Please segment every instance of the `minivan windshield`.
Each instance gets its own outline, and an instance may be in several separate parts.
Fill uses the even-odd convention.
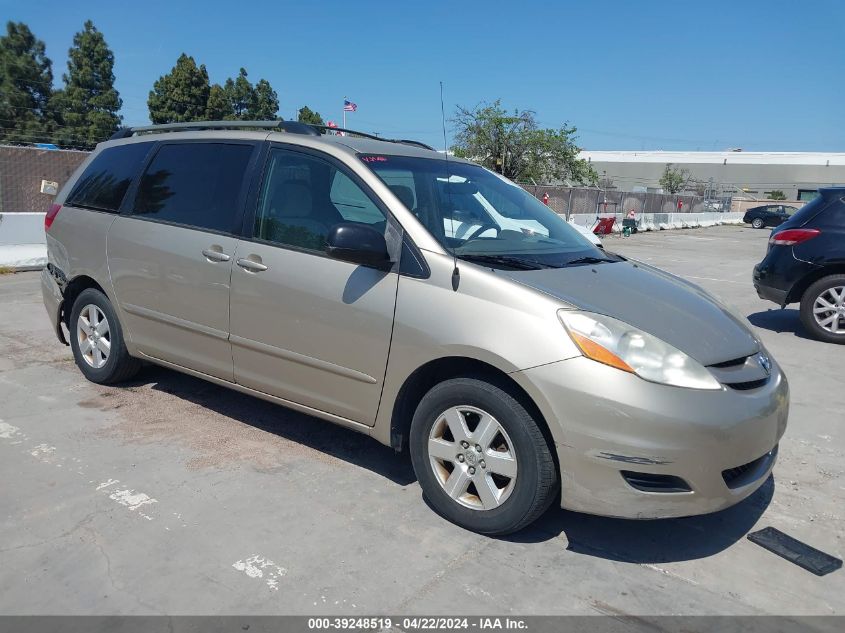
[[[608,253],[596,247],[558,215],[516,184],[480,166],[457,161],[402,156],[366,154],[360,157],[449,252],[460,258],[496,268],[521,269],[558,268],[577,265],[621,261],[620,257]]]

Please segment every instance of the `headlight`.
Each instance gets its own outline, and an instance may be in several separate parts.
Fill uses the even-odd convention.
[[[612,317],[580,311],[560,310],[558,316],[575,344],[586,357],[627,372],[633,373],[648,381],[674,386],[698,389],[720,389],[721,385],[706,368],[688,355],[654,336]]]

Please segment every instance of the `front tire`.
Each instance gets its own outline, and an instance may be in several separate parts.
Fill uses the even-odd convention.
[[[820,340],[832,343],[845,344],[845,275],[839,274],[825,277],[815,282],[807,288],[802,297],[800,307],[800,317],[803,325],[814,337]]]
[[[455,524],[482,534],[501,535],[518,531],[538,518],[556,497],[558,478],[550,447],[537,422],[521,403],[504,388],[476,378],[455,378],[436,385],[423,397],[413,417],[410,433],[410,451],[414,469],[426,498],[437,512]]]
[[[762,219],[760,218],[757,218],[753,219],[751,224],[753,228],[757,229],[761,229],[764,228],[764,223]]]
[[[100,384],[110,384],[128,380],[136,374],[141,366],[141,362],[128,354],[123,336],[123,332],[115,311],[107,297],[100,290],[89,288],[81,292],[76,299],[72,308],[69,322],[70,342],[76,364],[88,380]]]

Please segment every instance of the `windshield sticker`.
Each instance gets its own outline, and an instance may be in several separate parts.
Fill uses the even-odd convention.
[[[370,163],[379,162],[386,162],[388,161],[387,157],[383,156],[362,156],[361,159],[364,162]]]

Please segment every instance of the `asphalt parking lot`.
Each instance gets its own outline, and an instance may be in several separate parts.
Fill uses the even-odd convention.
[[[755,495],[732,509],[706,517],[641,522],[590,517],[553,508],[533,527],[505,539],[484,538],[446,523],[425,505],[407,458],[361,435],[168,370],[149,367],[132,384],[105,388],[85,381],[50,329],[41,301],[37,272],[0,276],[0,613],[7,614],[533,614],[842,614],[845,610],[845,569],[819,578],[745,540],[746,533],[770,525],[842,559],[845,548],[845,348],[809,340],[802,331],[795,308],[783,311],[757,298],[750,281],[751,267],[762,257],[769,232],[732,226],[607,238],[607,247],[689,278],[738,307],[748,317],[790,380],[793,407],[774,475]]]

